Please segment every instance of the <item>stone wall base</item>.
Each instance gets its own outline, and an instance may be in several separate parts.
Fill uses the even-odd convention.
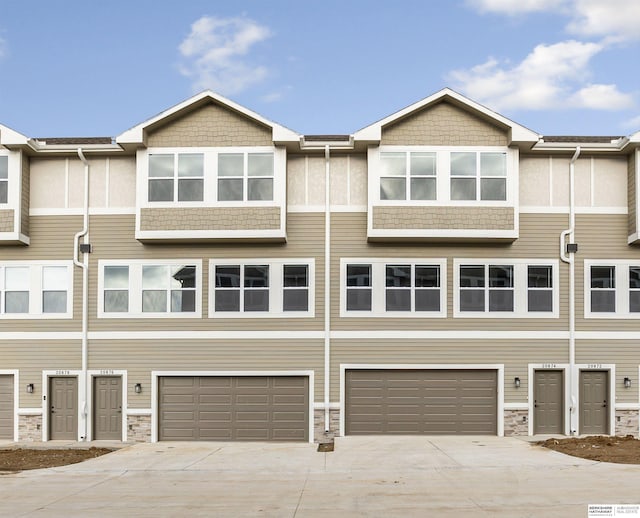
[[[616,410],[615,415],[615,434],[619,436],[634,435],[632,436],[639,437],[639,410]]]
[[[18,415],[18,440],[22,442],[38,442],[42,441],[42,415]]]
[[[127,415],[127,441],[132,442],[151,442],[151,415]]]
[[[340,411],[336,409],[331,409],[329,415],[329,422],[330,430],[326,433],[324,423],[324,409],[316,409],[314,412],[314,442],[329,442],[335,437],[339,435],[339,419]]]
[[[528,435],[528,410],[504,410],[504,436],[515,436]]]

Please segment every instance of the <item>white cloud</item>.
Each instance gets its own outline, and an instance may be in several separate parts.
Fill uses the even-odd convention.
[[[619,41],[640,39],[640,31],[637,26],[640,19],[640,3],[636,0],[628,0],[619,2],[598,0],[574,0],[573,16],[566,29],[573,34],[584,36],[608,37]]]
[[[192,79],[194,90],[212,89],[225,95],[231,95],[244,90],[251,85],[262,81],[268,74],[268,69],[263,66],[251,65],[246,58],[253,46],[272,36],[269,29],[248,18],[220,18],[213,16],[204,16],[192,24],[190,33],[180,45],[179,50],[184,59],[180,67],[181,74]]]
[[[475,0],[467,0],[468,5],[482,12],[494,12],[513,16],[535,12],[541,12],[553,10],[557,10],[566,6],[569,0]]]
[[[496,110],[582,108],[614,110],[630,106],[634,103],[631,95],[620,92],[615,85],[589,84],[588,80],[590,75],[589,65],[590,59],[604,49],[604,44],[582,42],[571,40],[549,45],[539,44],[521,63],[511,66],[507,63],[502,63],[492,58],[486,62],[470,69],[452,71],[449,76],[457,88],[472,98],[484,103]]]

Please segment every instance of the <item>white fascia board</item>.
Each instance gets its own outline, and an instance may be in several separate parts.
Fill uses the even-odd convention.
[[[250,110],[224,97],[209,90],[205,90],[190,98],[127,130],[116,137],[116,143],[121,144],[125,144],[142,143],[145,129],[153,124],[182,110],[203,99],[208,98],[226,106],[254,120],[272,128],[274,141],[299,141],[300,135],[293,131],[285,127],[273,122]]]
[[[516,123],[478,103],[448,88],[444,88],[434,94],[408,106],[405,108],[381,120],[354,133],[354,140],[377,141],[381,140],[381,131],[383,127],[401,118],[430,104],[432,104],[446,97],[453,99],[477,112],[481,113],[489,118],[510,128],[511,132],[511,140],[521,142],[538,142],[541,137],[538,133],[534,132],[523,126]]]
[[[0,124],[0,145],[12,146],[13,145],[28,145],[30,139],[24,135],[21,134],[4,125]]]

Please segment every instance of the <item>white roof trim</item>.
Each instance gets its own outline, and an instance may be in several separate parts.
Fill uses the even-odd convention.
[[[4,125],[0,124],[0,145],[27,145],[29,141],[29,138],[19,133]]]
[[[176,113],[203,99],[208,98],[226,106],[246,116],[272,128],[274,141],[297,141],[301,138],[299,134],[285,127],[273,122],[250,110],[232,101],[209,90],[206,90],[174,106],[120,134],[116,138],[116,143],[120,144],[143,143],[143,138],[144,130],[148,127],[163,119]]]
[[[411,105],[381,120],[354,133],[354,140],[378,141],[381,140],[381,131],[383,127],[401,118],[430,104],[432,104],[446,97],[449,97],[490,118],[510,128],[512,141],[516,141],[537,142],[541,136],[525,127],[518,124],[474,101],[448,88],[444,88],[438,92]]]

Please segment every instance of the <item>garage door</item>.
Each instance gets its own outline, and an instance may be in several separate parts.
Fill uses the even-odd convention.
[[[5,439],[14,440],[14,380],[13,375],[0,375],[0,439]]]
[[[349,435],[383,434],[412,435],[447,434],[468,435],[497,435],[497,371],[493,370],[346,370],[345,432]]]
[[[175,377],[159,378],[159,440],[246,441],[309,441],[309,395],[308,376],[257,376]]]

